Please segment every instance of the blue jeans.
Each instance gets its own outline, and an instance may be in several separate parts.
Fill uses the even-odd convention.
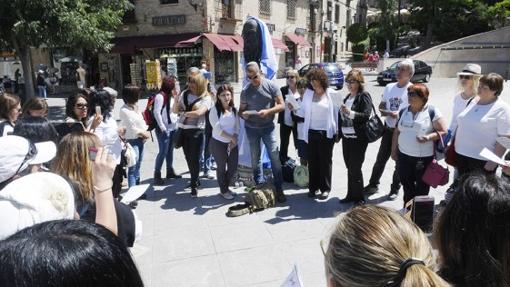
[[[272,171],[274,179],[274,184],[277,191],[282,191],[282,184],[283,182],[281,164],[279,157],[279,150],[275,135],[275,127],[263,128],[252,128],[245,126],[246,133],[250,146],[252,167],[254,175],[254,181],[258,184],[264,181],[263,175],[261,172],[261,147],[260,143],[262,141],[268,153],[270,158]]]
[[[166,163],[167,173],[173,166],[173,151],[172,140],[174,131],[167,133],[163,132],[158,128],[155,129],[158,143],[159,150],[155,162],[155,172],[161,172],[162,165],[166,158]]]
[[[137,156],[137,161],[135,165],[131,167],[128,168],[128,187],[130,187],[136,185],[140,180],[140,168],[143,157],[144,142],[142,139],[138,138],[136,139],[132,139],[127,141],[133,148],[134,149]]]
[[[45,98],[46,100],[47,96],[47,91],[45,86],[37,86],[38,88],[38,96],[41,97]]]
[[[212,168],[214,160],[213,156],[210,152],[209,144],[212,137],[212,134],[204,134],[203,140],[201,148],[200,161],[200,166],[202,170],[204,173],[208,173]]]

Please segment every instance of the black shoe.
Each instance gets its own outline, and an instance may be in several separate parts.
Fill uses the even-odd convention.
[[[191,197],[193,198],[197,198],[198,196],[197,192],[197,188],[193,187],[191,189]]]
[[[154,180],[153,185],[157,186],[161,186],[165,185],[165,181],[161,178],[161,172],[154,172]]]
[[[169,168],[171,169],[167,169],[167,171],[166,178],[169,179],[175,178],[179,179],[183,177],[181,175],[177,175],[174,170],[173,168]]]
[[[201,187],[201,183],[199,180],[196,185],[194,185],[190,182],[185,188],[185,189],[189,189],[194,187],[198,189]]]
[[[282,203],[286,202],[286,197],[284,193],[282,192],[284,191],[277,191],[276,194],[276,199],[278,203]]]
[[[345,204],[353,202],[354,200],[350,198],[346,197],[347,198],[341,199],[339,201],[340,204]]]
[[[368,185],[363,189],[363,193],[366,195],[372,195],[378,192],[378,185],[368,184],[370,185]]]
[[[365,204],[366,203],[364,199],[360,199],[362,200],[358,200],[354,201],[354,206],[360,206]]]
[[[308,191],[307,196],[310,198],[315,198],[315,191]]]
[[[397,199],[398,195],[398,190],[396,191],[390,191],[390,192],[387,197],[387,199],[392,201],[396,199]]]
[[[133,201],[129,203],[129,207],[132,209],[136,209],[137,205],[138,207],[138,203],[135,199],[135,201]]]

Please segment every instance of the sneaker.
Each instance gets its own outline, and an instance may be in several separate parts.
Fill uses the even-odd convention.
[[[316,197],[316,193],[312,191],[308,191],[307,196],[310,198],[315,198]]]
[[[207,173],[204,173],[203,177],[207,179],[215,179],[214,175],[213,175],[209,172],[205,172]]]
[[[196,198],[198,197],[197,190],[195,187],[192,187],[191,190],[191,196],[192,198]]]
[[[233,200],[234,198],[234,196],[229,192],[225,192],[227,193],[220,193],[221,196],[225,199],[229,200]]]
[[[367,195],[372,195],[378,192],[378,185],[368,184],[370,185],[368,185],[363,189],[363,193]]]
[[[398,191],[390,191],[390,192],[387,197],[388,200],[392,201],[396,199],[397,199],[398,195]]]
[[[328,198],[329,196],[329,191],[323,191],[320,196],[319,199],[324,200]]]

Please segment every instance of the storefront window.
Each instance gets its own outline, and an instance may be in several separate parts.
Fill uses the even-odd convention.
[[[234,59],[234,53],[227,51],[219,52],[215,47],[215,83],[217,84],[227,82],[235,82]]]

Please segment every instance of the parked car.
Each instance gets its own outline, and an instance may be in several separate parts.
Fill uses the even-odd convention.
[[[427,82],[429,81],[432,73],[432,67],[428,65],[422,61],[418,60],[413,60],[415,69],[415,72],[410,82],[416,82],[420,81]],[[385,85],[391,82],[397,82],[396,75],[396,71],[398,64],[401,62],[399,61],[393,64],[384,71],[380,72],[377,77],[377,82],[381,85]]]
[[[298,72],[301,77],[305,76],[310,70],[316,68],[325,70],[328,76],[330,86],[334,86],[338,89],[342,89],[344,84],[344,76],[341,68],[339,64],[335,63],[311,63],[313,64],[308,64],[302,67]]]

